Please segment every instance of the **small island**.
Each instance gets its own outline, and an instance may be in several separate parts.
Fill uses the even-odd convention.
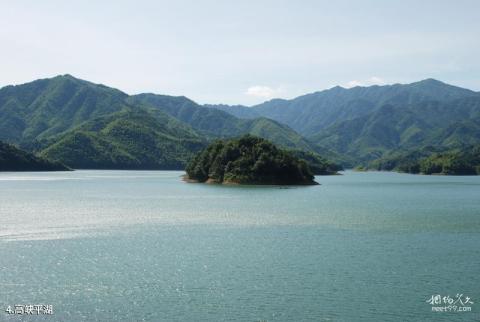
[[[192,161],[188,164],[186,170],[187,174],[186,179],[191,182],[200,182],[230,184],[280,185],[315,185],[314,177],[307,163],[297,157],[291,152],[277,148],[274,144],[264,139],[249,135],[245,135],[239,139],[219,140],[211,144],[204,150],[196,155]]]
[[[0,141],[0,171],[67,171],[72,170],[59,162],[53,162],[43,158],[37,156],[31,153],[21,150],[12,145]]]

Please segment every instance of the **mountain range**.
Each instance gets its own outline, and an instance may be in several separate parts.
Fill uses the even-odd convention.
[[[250,120],[241,119],[222,111],[201,106],[185,97],[145,94],[130,96],[116,89],[75,78],[70,75],[63,75],[48,79],[43,79],[16,86],[6,86],[0,90],[0,140],[17,145],[26,150],[76,168],[155,169],[183,169],[190,158],[215,138],[234,137],[248,133],[268,139],[274,143],[288,149],[300,149],[316,153],[316,147],[286,125],[266,118],[261,118]]]
[[[276,99],[255,106],[201,105],[183,96],[171,96],[148,93],[131,95],[110,87],[78,79],[69,74],[18,85],[0,88],[0,140],[14,145],[45,158],[63,163],[73,168],[156,169],[183,169],[192,156],[214,140],[250,134],[267,139],[286,149],[304,151],[316,157],[320,155],[348,167],[370,163],[399,151],[407,153],[417,150],[436,151],[465,147],[480,142],[480,93],[429,79],[409,84],[346,88],[338,87],[301,96],[290,100]]]
[[[387,153],[396,150],[412,150],[433,146],[447,149],[474,144],[480,142],[480,93],[454,86],[432,79],[428,79],[414,83],[379,86],[346,88],[336,87],[323,91],[301,96],[291,100],[275,99],[252,107],[220,105],[210,105],[210,107],[225,111],[242,118],[267,117],[290,126],[313,144],[328,149],[353,161],[350,166],[367,162],[380,158]]]

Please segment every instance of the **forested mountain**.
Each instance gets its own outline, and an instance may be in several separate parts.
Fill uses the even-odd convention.
[[[174,97],[162,95],[150,94],[140,94],[129,97],[128,102],[132,104],[139,104],[163,111],[189,125],[208,137],[217,138],[235,137],[247,133],[268,139],[274,143],[284,147],[302,149],[311,151],[315,151],[316,147],[300,135],[287,126],[263,117],[248,120],[244,119],[240,119],[228,113],[199,105],[185,97]]]
[[[240,118],[249,119],[257,118],[263,116],[254,108],[241,105],[237,105],[215,104],[204,104],[205,107],[217,109],[228,113]]]
[[[246,107],[238,106],[214,105],[209,106],[221,109],[239,117],[254,117],[263,116],[286,124],[306,137],[312,136],[336,123],[366,115],[386,105],[391,105],[395,107],[403,107],[432,101],[445,102],[468,97],[480,97],[479,93],[451,85],[432,79],[428,79],[414,83],[363,87],[359,86],[348,89],[337,86],[330,89],[301,96],[290,100],[274,99],[252,107],[254,114],[245,111]]]
[[[286,148],[315,151],[316,147],[287,126],[266,118],[262,118],[251,120],[239,119],[227,113],[201,106],[185,97],[176,97],[163,95],[145,94],[130,96],[116,89],[74,78],[68,74],[52,78],[37,80],[30,83],[14,86],[7,86],[0,89],[0,139],[18,145],[23,148],[49,158],[60,161],[74,168],[182,169],[193,154],[215,138],[234,137],[248,133],[269,139]]]
[[[77,79],[69,75],[65,75],[47,79],[42,79],[21,85],[4,87],[0,89],[0,139],[16,143],[22,143],[45,138],[71,129],[90,119],[119,111],[127,107],[125,100],[128,95],[112,88]]]
[[[253,107],[217,105],[202,106],[187,98],[152,94],[129,95],[116,89],[64,75],[0,89],[0,140],[17,145],[21,148],[64,163],[73,167],[99,168],[170,169],[183,168],[193,154],[215,139],[237,137],[248,134],[265,138],[284,148],[315,153],[348,167],[368,164],[374,160],[391,156],[396,151],[418,151],[430,147],[441,150],[460,148],[480,143],[480,93],[450,85],[431,79],[410,84],[346,88],[337,87],[287,100],[275,99]]]
[[[193,154],[206,146],[206,140],[200,138],[193,132],[186,131],[179,128],[170,128],[169,119],[160,119],[143,110],[135,111],[122,111],[90,121],[54,139],[54,143],[42,150],[41,155],[53,160],[58,160],[75,168],[84,169],[88,168],[99,169],[183,169]]]
[[[56,162],[52,162],[43,158],[35,156],[35,155],[21,150],[9,144],[0,141],[0,171],[66,171],[70,169],[60,163]]]
[[[383,157],[387,153],[400,149],[419,149],[429,146],[452,148],[480,142],[480,93],[450,85],[431,79],[418,82],[404,85],[399,84],[384,86],[356,87],[349,89],[337,87],[324,91],[306,95],[290,100],[282,100],[276,99],[250,108],[244,107],[212,106],[239,116],[248,117],[260,115],[283,122],[307,137],[310,142],[333,151],[353,161],[347,161],[347,165],[352,166]],[[248,108],[253,112],[246,112]]]
[[[449,147],[459,147],[480,142],[480,98],[473,98],[459,99],[449,102],[433,102],[419,103],[407,107],[401,108],[386,104],[374,112],[364,116],[338,123],[312,137],[312,141],[343,154],[354,156],[358,162],[371,160],[383,156],[386,152],[399,149],[419,149],[426,146]]]

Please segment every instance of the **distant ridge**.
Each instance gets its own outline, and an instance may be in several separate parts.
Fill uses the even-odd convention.
[[[216,139],[238,137],[247,133],[267,139],[282,147],[293,150],[301,150],[320,155],[348,167],[364,164],[386,156],[397,150],[414,151],[429,147],[449,149],[478,144],[480,139],[480,93],[444,83],[432,78],[408,84],[345,88],[339,86],[290,99],[275,99],[252,107],[220,105],[200,105],[184,96],[171,96],[148,93],[131,96],[117,89],[83,80],[67,74],[23,84],[0,88],[0,140],[15,144],[26,150],[75,167],[99,168],[170,169],[182,169],[195,153]]]
[[[272,100],[249,108],[240,106],[210,106],[228,112],[239,117],[267,117],[288,125],[306,137],[309,141],[346,157],[353,161],[349,166],[366,162],[382,157],[387,152],[398,149],[420,149],[426,146],[457,147],[480,142],[480,93],[479,93],[430,78],[409,84],[358,86],[352,88],[334,87],[326,90],[304,95],[290,100]]]

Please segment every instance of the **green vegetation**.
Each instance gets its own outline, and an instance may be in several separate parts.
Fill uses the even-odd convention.
[[[396,84],[392,85],[363,87],[359,86],[347,89],[338,86],[330,89],[300,96],[291,100],[274,99],[252,107],[217,105],[212,107],[228,112],[239,117],[251,118],[266,117],[287,125],[307,137],[312,137],[335,124],[365,116],[374,112],[386,105],[402,108],[417,105],[433,104],[435,102],[453,102],[467,98],[480,97],[479,93],[470,90],[449,85],[433,79],[427,79],[422,81],[409,84]],[[448,119],[454,112],[443,115],[431,115],[431,111],[425,112],[436,119]],[[455,119],[463,118],[460,114]],[[422,110],[416,110],[420,115]]]
[[[312,152],[300,150],[291,150],[290,152],[299,159],[303,160],[307,163],[313,174],[318,175],[334,175],[339,173],[337,172],[343,170],[343,167],[324,158],[318,154]]]
[[[9,86],[0,89],[0,139],[20,144],[47,138],[72,129],[86,121],[120,111],[128,107],[125,101],[128,95],[112,88],[77,79],[69,75],[64,75],[48,79],[37,80],[23,85]]]
[[[206,146],[206,142],[188,130],[183,130],[179,127],[170,127],[168,118],[162,120],[145,111],[140,110],[135,112],[127,111],[121,112],[93,120],[55,139],[53,144],[42,150],[40,154],[51,159],[60,161],[72,167],[80,169],[184,169],[188,161],[192,158],[193,154]]]
[[[419,164],[420,170],[419,168],[420,173],[427,174],[434,174],[438,173],[448,175],[480,175],[480,145],[470,149],[458,151],[454,151],[443,153],[436,153],[426,158],[420,160]]]
[[[278,148],[267,140],[249,135],[227,141],[221,140],[215,141],[193,159],[188,165],[186,169],[188,178],[201,182],[229,183],[242,184],[270,184],[293,185],[316,184],[312,173],[306,162],[295,157],[293,153]]]
[[[66,171],[70,169],[60,163],[56,162],[52,162],[43,158],[39,157],[27,152],[21,150],[17,148],[12,145],[4,143],[0,141],[0,171]]]
[[[364,163],[390,155],[396,151],[420,151],[433,146],[444,150],[461,147],[467,144],[471,145],[480,142],[480,96],[474,104],[468,104],[469,99],[446,103],[423,103],[409,107],[395,107],[391,105],[387,105],[368,115],[339,123],[327,129],[310,139],[315,142],[332,150],[355,159],[359,163]]]
[[[346,88],[338,87],[289,100],[275,99],[253,107],[220,105],[214,106],[202,106],[183,96],[178,97],[150,94],[128,95],[116,89],[64,75],[15,86],[7,86],[0,89],[0,140],[17,145],[22,149],[76,168],[135,169],[182,169],[195,153],[217,139],[224,139],[249,134],[264,138],[281,147],[292,151],[301,150],[309,153],[293,152],[307,161],[314,173],[327,174],[338,170],[334,165],[318,158],[317,154],[345,167],[363,166],[372,169],[405,171],[413,173],[438,171],[440,162],[444,174],[461,172],[456,160],[473,160],[464,154],[457,156],[432,155],[436,153],[451,153],[467,145],[477,145],[480,141],[480,93],[446,84],[430,79],[411,84]],[[419,159],[431,158],[422,168]]]
[[[210,108],[199,105],[185,97],[174,97],[162,95],[148,94],[139,94],[128,98],[129,104],[136,105],[140,104],[155,110],[159,110],[189,125],[194,129],[205,136],[212,139],[237,137],[245,134],[249,134],[267,139],[276,144],[282,147],[292,149],[300,149],[313,152],[316,152],[316,146],[304,138],[289,127],[276,121],[263,117],[256,118],[250,120],[238,118],[228,113],[214,108]]]
[[[444,151],[446,149],[440,149],[432,147],[427,147],[420,150],[415,150],[411,151],[407,150],[402,150],[394,151],[387,153],[382,157],[372,161],[364,165],[365,169],[375,170],[380,171],[394,171],[412,173],[420,173],[419,164],[419,160],[427,157],[435,153]]]
[[[276,99],[252,107],[219,105],[211,107],[245,118],[267,117],[287,125],[298,132],[316,145],[318,153],[347,167],[353,167],[366,164],[376,159],[389,157],[396,151],[419,151],[430,146],[434,146],[443,150],[457,148],[467,144],[473,145],[480,143],[480,93],[446,84],[432,78],[415,83],[378,86],[346,88],[336,87],[326,90],[301,96],[290,100]],[[341,158],[335,158],[318,150],[321,146],[341,156]]]
[[[433,148],[410,152],[393,154],[387,158],[378,159],[369,164],[369,169],[384,170],[391,170],[410,173],[457,175],[476,175],[480,174],[480,145],[479,145],[443,151],[439,151]]]
[[[115,89],[81,80],[68,75],[64,75],[48,79],[37,80],[23,85],[9,86],[0,89],[0,139],[17,145],[30,152],[34,152],[51,159],[60,161],[74,168],[131,169],[183,169],[193,155],[213,140],[220,138],[236,137],[248,133],[269,139],[285,148],[315,151],[316,147],[287,126],[265,118],[250,120],[240,119],[221,111],[200,106],[187,98],[149,94],[130,96]]]

